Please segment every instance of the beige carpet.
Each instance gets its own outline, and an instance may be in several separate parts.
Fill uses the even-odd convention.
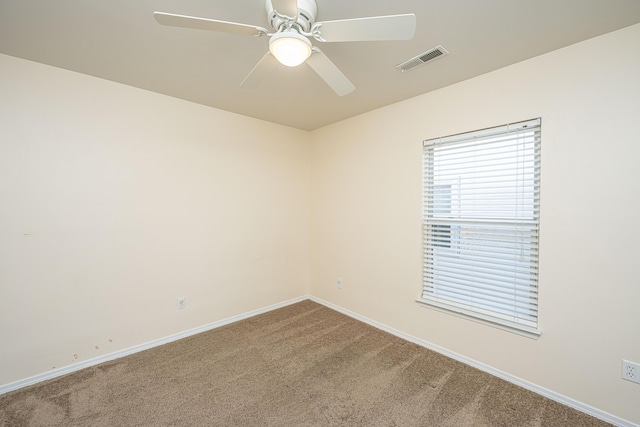
[[[0,426],[395,426],[604,426],[608,424],[431,351],[388,334],[310,301],[305,301],[272,312],[0,396]]]

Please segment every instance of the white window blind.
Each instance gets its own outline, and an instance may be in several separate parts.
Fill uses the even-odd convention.
[[[438,309],[456,313],[505,328],[518,330],[530,334],[538,335],[538,257],[541,119],[536,119],[484,130],[424,141],[423,166],[423,289],[418,301]]]

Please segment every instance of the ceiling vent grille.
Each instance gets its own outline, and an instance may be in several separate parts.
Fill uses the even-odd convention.
[[[419,66],[443,56],[447,55],[449,53],[446,49],[441,46],[438,46],[417,56],[406,61],[400,64],[396,65],[396,67],[404,72],[411,70]]]

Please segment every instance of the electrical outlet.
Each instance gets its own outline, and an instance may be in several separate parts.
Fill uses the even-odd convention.
[[[338,277],[337,280],[337,287],[338,289],[342,289],[343,287],[343,279],[340,277]]]
[[[177,309],[180,310],[185,309],[186,307],[186,297],[180,297],[178,298],[177,299]]]
[[[640,384],[640,364],[624,360],[623,359],[622,364],[622,378],[626,380],[634,382]]]

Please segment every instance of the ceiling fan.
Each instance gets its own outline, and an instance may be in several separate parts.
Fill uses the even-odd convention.
[[[256,87],[278,63],[291,67],[297,66],[305,62],[341,97],[353,91],[355,87],[330,59],[318,48],[312,45],[309,36],[320,42],[345,42],[362,41],[411,40],[415,34],[416,19],[414,14],[404,14],[315,22],[318,8],[315,0],[266,0],[266,10],[269,23],[276,32],[270,32],[262,27],[238,23],[159,12],[153,12],[157,22],[163,25],[262,37],[269,36],[269,50],[262,58],[243,81],[240,87]]]

